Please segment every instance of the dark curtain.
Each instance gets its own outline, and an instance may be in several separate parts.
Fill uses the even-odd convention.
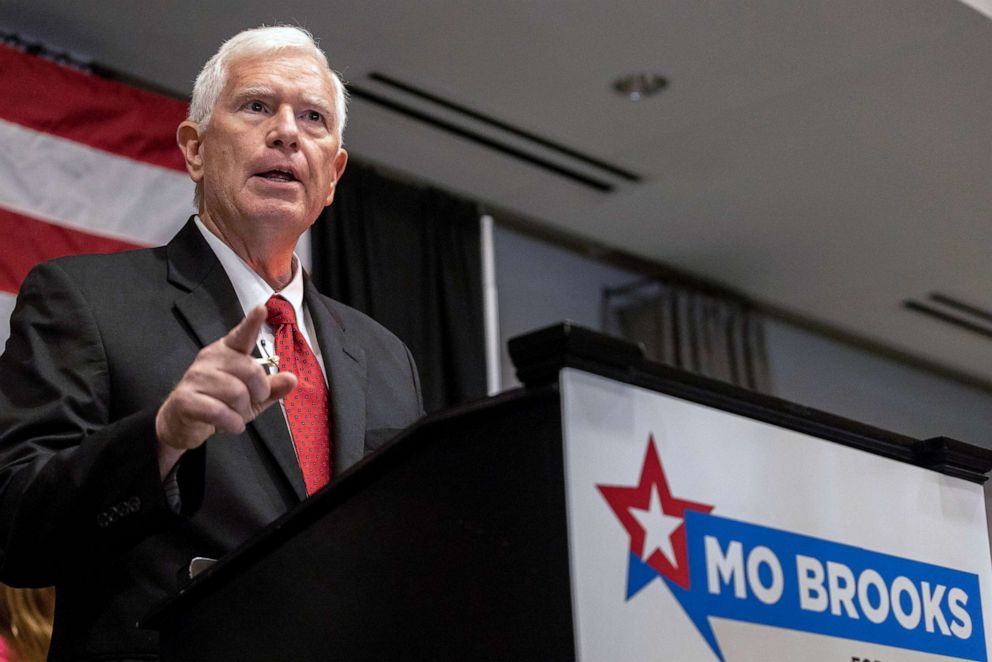
[[[604,291],[604,328],[629,340],[642,344],[649,359],[761,392],[770,392],[768,369],[763,328],[760,319],[743,298],[703,291],[678,284],[653,281],[642,281],[634,284]]]
[[[369,166],[351,161],[336,191],[334,203],[325,210],[312,229],[313,279],[321,292],[365,312],[396,334],[411,350],[419,368],[426,411],[434,411],[486,395],[479,217],[477,204],[434,189],[403,182],[383,174]]]

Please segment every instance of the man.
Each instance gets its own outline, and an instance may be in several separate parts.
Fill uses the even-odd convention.
[[[245,31],[225,43],[197,77],[188,120],[179,125],[177,138],[196,189],[198,213],[166,247],[104,256],[76,256],[38,266],[23,283],[11,324],[11,335],[0,361],[0,581],[18,585],[56,585],[58,595],[51,659],[147,659],[158,651],[156,633],[134,629],[135,620],[176,588],[177,571],[196,556],[219,557],[236,547],[418,417],[423,411],[415,367],[406,346],[369,318],[314,291],[293,254],[293,246],[332,197],[348,157],[341,144],[345,90],[305,31],[283,27]],[[275,351],[283,370],[269,375],[261,361]]]

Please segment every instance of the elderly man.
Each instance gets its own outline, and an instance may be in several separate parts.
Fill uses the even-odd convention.
[[[344,89],[307,32],[283,27],[245,31],[225,43],[197,77],[188,119],[178,127],[178,141],[196,188],[198,212],[166,247],[104,256],[77,256],[39,265],[22,284],[0,373],[0,580],[17,585],[56,585],[58,597],[51,659],[147,659],[157,652],[156,634],[135,629],[135,621],[176,587],[177,571],[196,556],[221,557],[416,419],[422,411],[417,374],[407,347],[371,319],[314,291],[292,251],[298,239],[330,201],[348,158],[340,143],[345,116]],[[272,354],[278,355],[280,371],[262,366]]]

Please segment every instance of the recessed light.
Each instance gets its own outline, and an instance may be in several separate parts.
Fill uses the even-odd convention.
[[[655,94],[668,86],[668,80],[660,75],[647,73],[634,73],[619,78],[611,85],[615,91],[631,101],[638,101]]]

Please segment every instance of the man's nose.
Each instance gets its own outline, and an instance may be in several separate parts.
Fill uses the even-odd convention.
[[[290,106],[281,106],[274,115],[271,122],[270,128],[267,134],[267,145],[270,147],[294,149],[298,148],[298,127],[294,111]]]

